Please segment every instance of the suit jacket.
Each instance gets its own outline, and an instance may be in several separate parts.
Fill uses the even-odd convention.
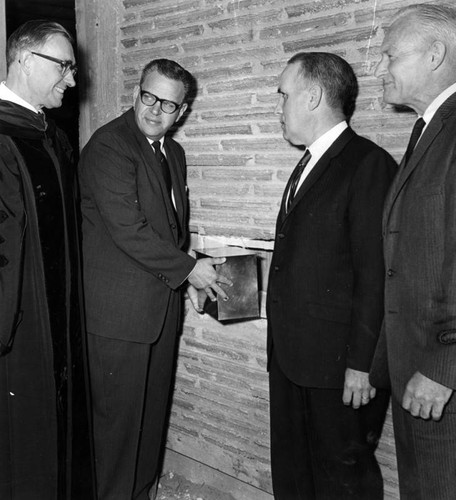
[[[171,172],[176,209],[166,192],[166,186],[152,148],[135,123],[134,111],[131,109],[121,116],[102,127],[94,134],[82,152],[80,162],[80,176],[83,240],[84,284],[88,331],[106,337],[152,344],[159,336],[167,314],[178,314],[176,295],[196,261],[184,251],[187,234],[188,205],[185,180],[186,172],[185,156],[182,147],[172,139],[166,138],[164,145]]]
[[[371,374],[372,383],[379,386],[387,384],[388,367],[394,396],[401,402],[406,384],[416,371],[446,386],[456,389],[456,94],[452,94],[440,107],[426,128],[406,166],[402,164],[386,200],[383,221],[384,252],[386,273],[385,290],[385,319]]]
[[[349,127],[340,135],[314,167],[298,191],[288,214],[284,211],[284,199],[277,220],[275,246],[269,274],[267,301],[268,327],[268,352],[273,348],[281,368],[290,380],[302,386],[325,388],[339,388],[343,386],[346,367],[368,372],[380,329],[383,313],[383,264],[381,234],[381,217],[384,198],[395,170],[395,163],[390,155],[372,142],[355,134]]]

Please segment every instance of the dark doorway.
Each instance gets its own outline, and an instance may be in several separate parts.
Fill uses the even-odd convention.
[[[36,19],[48,19],[59,23],[67,29],[76,40],[75,0],[5,0],[5,6],[6,28],[7,37],[18,27],[26,21]],[[62,106],[51,110],[46,110],[46,115],[50,116],[57,122],[58,126],[66,132],[73,147],[76,157],[78,156],[79,148],[79,137],[78,128],[79,115],[78,86],[66,90]]]

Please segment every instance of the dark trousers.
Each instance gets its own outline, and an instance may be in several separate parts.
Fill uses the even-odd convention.
[[[169,319],[158,341],[151,345],[111,339],[91,334],[88,335],[89,364],[93,404],[95,453],[97,478],[98,500],[147,500],[149,489],[155,480],[159,471],[161,454],[165,440],[168,409],[175,362],[175,352],[177,333],[177,317],[171,319],[174,324],[170,326]]]
[[[273,353],[270,368],[271,455],[273,489],[275,500],[327,500],[332,499],[383,500],[383,483],[380,469],[374,454],[381,432],[389,400],[389,394],[382,391],[367,405],[357,410],[345,406],[342,401],[343,389],[318,389],[301,387],[290,381],[283,373],[279,366],[276,358]]]
[[[425,420],[414,417],[408,412],[393,398],[392,402],[393,418],[398,466],[400,494],[401,500],[454,500],[456,496],[456,414],[445,410],[440,421]]]

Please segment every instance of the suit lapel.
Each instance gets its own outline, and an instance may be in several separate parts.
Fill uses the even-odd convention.
[[[432,119],[428,126],[419,140],[415,149],[412,153],[407,164],[405,164],[405,157],[403,157],[397,172],[385,201],[383,220],[384,227],[387,224],[391,210],[401,191],[410,176],[417,166],[420,160],[442,128],[442,121]]]
[[[318,161],[314,166],[300,187],[287,214],[285,208],[285,200],[289,187],[290,180],[288,181],[281,204],[279,219],[282,224],[293,211],[309,190],[320,178],[333,162],[333,159],[339,155],[346,145],[356,134],[349,126],[340,135]]]
[[[444,121],[449,114],[453,113],[456,105],[456,94],[453,94],[441,105],[424,131],[406,165],[404,165],[404,158],[402,159],[397,173],[391,187],[385,203],[383,218],[383,227],[385,228],[387,224],[393,207],[399,195],[410,176],[413,172],[426,152],[431,146],[435,139],[441,131],[444,125]]]
[[[160,169],[152,147],[146,138],[137,127],[134,117],[134,111],[132,107],[131,113],[126,115],[129,128],[131,129],[138,147],[141,157],[141,161],[138,167],[142,165],[144,166],[147,176],[152,184],[159,184],[162,193],[163,201],[165,205],[169,220],[174,220],[177,224],[176,214],[170,198],[167,193],[165,181],[159,169]],[[177,230],[173,232],[177,244],[178,232]],[[179,197],[180,203],[182,203],[181,196],[175,194],[176,202]],[[170,164],[175,162],[174,156],[173,160]],[[172,173],[172,179],[174,184],[174,178]],[[169,149],[165,150],[168,154]]]
[[[171,146],[170,142],[165,137],[165,150],[171,174],[174,197],[178,219],[181,226],[185,220],[186,215],[185,211],[186,205],[185,201],[186,197],[185,186],[185,180],[181,168],[179,168],[179,163],[174,150]]]

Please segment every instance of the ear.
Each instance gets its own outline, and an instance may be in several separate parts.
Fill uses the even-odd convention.
[[[323,90],[321,86],[317,84],[313,84],[308,90],[309,96],[309,110],[313,110],[317,108],[319,106],[322,99],[323,94]]]
[[[430,54],[430,59],[431,69],[434,71],[439,68],[444,61],[446,57],[447,49],[444,43],[440,41],[434,41],[429,50]]]
[[[34,55],[28,50],[23,50],[20,54],[18,58],[18,62],[21,69],[26,75],[30,75],[32,68]]]
[[[183,103],[179,110],[178,115],[175,121],[175,123],[179,121],[187,109],[188,106],[187,103]]]

